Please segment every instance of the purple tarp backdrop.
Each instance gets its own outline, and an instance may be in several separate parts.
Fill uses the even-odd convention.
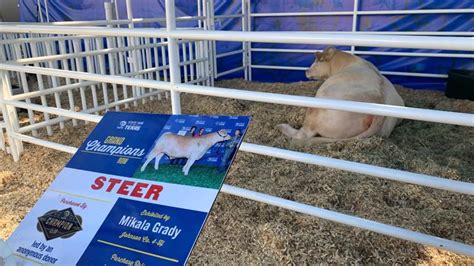
[[[358,17],[357,30],[362,31],[473,31],[474,19],[473,14],[430,14],[426,15],[362,15]],[[304,16],[302,17],[261,17],[253,18],[251,31],[352,31],[352,16]],[[384,71],[395,71],[446,74],[451,68],[474,69],[474,60],[461,58],[438,58],[386,56],[363,56]],[[354,0],[252,0],[252,13],[275,12],[353,11]],[[60,21],[101,20],[105,18],[102,0],[49,0],[49,11],[50,21]],[[447,9],[462,8],[474,8],[474,1],[470,0],[447,1],[431,0],[359,0],[359,10]],[[252,63],[260,65],[295,66],[309,66],[315,58],[312,54],[252,52]],[[303,71],[253,69],[253,79],[257,81],[282,82],[290,82],[306,80]],[[446,79],[396,76],[388,76],[391,81],[408,87],[444,90]],[[164,17],[164,0],[133,0],[134,17],[141,18]],[[37,0],[20,0],[20,11],[21,21],[30,22],[39,21],[37,4]],[[241,0],[215,0],[216,15],[240,13]],[[176,16],[197,15],[196,0],[176,0]],[[219,72],[240,66],[242,62],[242,55],[237,55],[218,59]],[[216,30],[241,30],[241,19],[226,19],[216,21]],[[313,45],[295,45],[254,43],[252,47],[279,48],[320,49],[325,47]],[[241,43],[218,42],[217,47],[218,53],[240,49]],[[427,52],[428,50],[356,47],[357,50],[397,51],[402,52],[408,51]],[[125,0],[118,0],[121,20],[126,18]],[[196,26],[196,22],[178,23],[178,26]],[[223,77],[223,78],[242,77],[242,72]],[[153,26],[164,26],[157,23]],[[42,7],[44,15],[44,5]]]

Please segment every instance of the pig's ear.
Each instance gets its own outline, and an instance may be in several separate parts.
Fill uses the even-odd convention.
[[[315,53],[317,61],[320,61],[323,55],[324,54],[320,52],[316,52],[316,55]]]
[[[334,55],[337,51],[337,49],[333,47],[326,47],[328,48],[324,49],[323,54],[322,56],[324,61],[330,61],[334,56]]]

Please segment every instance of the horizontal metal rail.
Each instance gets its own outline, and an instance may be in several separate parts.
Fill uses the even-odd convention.
[[[474,257],[474,246],[469,245],[433,236],[378,222],[332,211],[312,206],[258,192],[224,184],[221,190],[222,192],[241,197],[260,202],[306,214],[335,222],[379,233],[385,235],[394,237],[437,248],[452,251],[464,255]]]
[[[474,58],[474,53],[437,53],[433,52],[433,53],[409,52],[396,52],[374,51],[359,51],[355,50],[353,54],[364,55],[374,55],[391,56],[404,57],[402,56],[417,57],[437,57],[458,58]],[[311,49],[293,49],[271,48],[251,48],[251,52],[264,52],[287,53],[308,53],[313,54],[317,52],[321,52],[323,50]],[[348,52],[351,50],[342,50]]]
[[[65,36],[48,36],[42,37],[22,38],[8,39],[0,40],[0,45],[16,44],[21,43],[27,43],[31,44],[41,42],[62,41],[67,40],[84,39],[93,38],[97,38],[97,36],[83,35],[67,35]],[[2,29],[1,27],[2,23],[0,23],[0,33]]]
[[[245,70],[245,67],[243,66],[241,67],[234,68],[226,71],[224,71],[222,72],[217,74],[216,77],[217,78],[233,73],[240,71]]]
[[[241,18],[245,16],[242,14],[233,14],[231,15],[215,15],[214,18],[217,19],[228,19]]]
[[[207,31],[203,32],[188,30],[178,30],[169,32],[170,37],[189,39],[203,39],[221,41],[257,42],[272,43],[308,44],[356,46],[375,47],[408,48],[431,49],[458,50],[474,51],[474,38],[466,37],[444,37],[422,36],[413,37],[411,36],[389,36],[360,33],[348,34],[341,33],[293,32],[243,32],[221,31]]]
[[[290,105],[304,107],[326,109],[345,111],[359,113],[363,113],[409,119],[467,126],[474,126],[474,114],[422,109],[418,108],[407,107],[379,104],[317,98],[310,97],[271,93],[250,91],[235,89],[228,89],[215,87],[195,86],[184,84],[179,84],[174,87],[176,91],[212,96],[268,103]]]
[[[413,184],[440,189],[470,195],[474,195],[474,183],[470,183],[453,180],[415,173],[399,170],[343,160],[330,158],[322,156],[292,151],[284,149],[248,143],[242,143],[240,150],[247,152],[279,158],[294,161],[337,169],[381,178],[389,180]]]
[[[307,16],[332,16],[349,15],[353,15],[353,11],[323,11],[319,12],[278,12],[258,13],[252,13],[248,15],[251,17],[257,18],[264,17],[286,17]]]
[[[185,30],[179,29],[170,31],[166,31],[161,29],[139,29],[80,27],[50,26],[7,26],[1,28],[1,32],[26,33],[76,34],[87,35],[110,36],[168,38],[220,41],[247,42],[281,43],[296,44],[344,45],[372,47],[409,48],[430,49],[459,50],[474,51],[474,38],[470,37],[452,37],[420,36],[415,37],[409,36],[394,36],[378,35],[363,33],[355,33],[351,34],[339,33],[299,32],[253,32],[231,31],[215,31]]]
[[[104,75],[55,69],[0,63],[0,69],[5,70],[55,76],[110,83],[141,87],[176,91],[204,95],[269,103],[289,105],[304,107],[328,109],[395,117],[425,121],[468,126],[474,126],[474,114],[423,109],[417,108],[397,106],[329,99],[261,92],[243,90],[184,84],[177,84],[173,86],[167,82],[132,78],[120,76]]]
[[[405,35],[426,36],[474,36],[474,32],[464,31],[410,31],[358,31],[356,32],[340,32],[342,33],[357,34],[361,32],[365,34],[380,35]]]
[[[155,91],[147,93],[141,95],[112,102],[113,103],[108,103],[97,107],[91,108],[85,110],[81,110],[80,113],[89,114],[109,109],[119,105],[122,105],[138,100],[161,94],[161,91]],[[18,133],[26,133],[36,129],[45,128],[43,127],[54,125],[71,119],[66,116],[62,116],[55,118],[51,119],[41,122],[18,128]]]
[[[385,75],[400,76],[422,77],[435,78],[448,78],[448,75],[446,74],[429,73],[413,72],[408,72],[390,71],[380,71],[380,73]]]
[[[166,42],[158,42],[154,43],[132,46],[118,47],[111,48],[97,49],[96,50],[72,53],[66,53],[54,55],[42,56],[27,58],[18,59],[13,61],[6,61],[9,62],[25,64],[31,64],[44,62],[59,61],[61,60],[77,58],[89,56],[104,55],[137,50],[151,48],[164,47],[169,44]],[[194,41],[184,40],[177,41],[180,44],[187,43],[191,43]]]
[[[396,52],[368,51],[354,51],[354,54],[363,55],[371,55],[394,56],[408,56],[412,57],[416,56],[423,57],[438,57],[461,58],[474,58],[474,54],[439,53],[420,53],[414,52],[410,53]],[[435,78],[448,78],[448,75],[444,74],[430,73],[423,73],[392,71],[381,71],[381,73],[385,75],[400,76],[424,77]],[[252,48],[251,51],[254,52],[265,52],[288,53],[314,53],[322,50],[306,49],[289,49],[267,48]],[[292,70],[303,71],[307,70],[307,67],[287,66],[259,65],[250,65],[251,68],[262,69]]]
[[[261,69],[267,69],[284,70],[291,70],[304,71],[308,70],[308,67],[289,66],[284,66],[266,65],[257,65],[253,64],[249,66],[252,68]]]
[[[416,10],[381,10],[367,11],[357,10],[357,16],[364,15],[412,15],[416,14],[420,15],[427,14],[455,14],[474,13],[474,9],[420,9]],[[285,17],[308,16],[327,16],[348,15],[353,16],[355,11],[323,11],[319,12],[285,12],[263,13],[253,13],[249,15],[252,17]]]
[[[414,231],[362,218],[308,205],[258,192],[229,185],[224,184],[221,190],[222,192],[248,199],[264,203],[305,214],[317,217],[331,221],[359,228],[413,242],[451,251],[464,255],[474,257],[474,247],[466,244],[421,233]],[[40,139],[25,135],[14,133],[12,138],[58,150],[72,154],[77,152],[77,148]],[[88,120],[91,121],[100,122],[101,116],[88,115],[95,117]]]
[[[57,150],[68,153],[73,154],[77,151],[77,148],[53,142],[44,140],[34,137],[27,135],[16,133],[12,133],[11,136],[12,138],[29,143]]]
[[[242,49],[238,50],[237,50],[223,53],[219,54],[216,55],[216,58],[220,58],[229,56],[237,54],[240,54],[245,51]]]
[[[34,57],[30,58],[25,58],[19,59],[12,61],[8,61],[11,62],[23,64],[31,64],[44,62],[59,61],[61,60],[77,58],[89,56],[105,55],[129,51],[151,48],[166,46],[168,43],[152,43],[150,44],[139,45],[133,46],[128,46],[117,48],[107,48],[90,51],[79,52],[71,53],[67,53],[52,55]]]
[[[449,76],[445,74],[427,73],[406,72],[388,71],[380,71],[381,74],[388,75],[405,76],[420,77],[441,78],[446,78]],[[286,66],[263,65],[262,65],[250,65],[251,68],[260,69],[266,69],[285,70],[307,71],[308,67]]]
[[[406,56],[411,57],[436,57],[457,58],[469,58],[474,59],[474,55],[473,53],[469,54],[463,53],[433,53],[411,52],[407,53],[401,52],[394,52],[372,51],[357,51],[357,50],[353,53],[360,55],[374,55],[393,56],[402,57]]]
[[[134,23],[141,23],[145,24],[158,22],[162,23],[166,23],[166,18],[134,18],[132,19],[106,20],[81,21],[69,21],[47,22],[41,23],[41,25],[45,25],[50,26],[48,25],[59,26],[97,26],[116,25],[120,25]],[[207,18],[203,16],[183,16],[181,17],[176,17],[176,21],[182,21],[203,20]],[[1,22],[0,25],[20,25],[25,26],[34,25],[38,25],[38,22]]]

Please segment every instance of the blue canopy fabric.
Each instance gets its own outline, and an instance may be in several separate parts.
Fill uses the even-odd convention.
[[[405,15],[358,15],[357,31],[461,31],[472,32],[474,27],[474,15],[468,13],[463,14],[427,14]],[[333,15],[328,16],[266,17],[252,17],[252,31],[352,31],[352,15]],[[389,71],[446,74],[450,69],[457,68],[474,70],[474,60],[463,58],[422,57],[374,55],[360,55],[364,58],[372,62],[382,71]],[[251,13],[349,11],[353,10],[354,0],[251,0]],[[105,19],[103,1],[91,0],[49,0],[49,13],[50,21],[66,21],[99,20]],[[359,11],[390,10],[449,9],[474,8],[474,1],[470,0],[447,1],[427,0],[423,1],[387,0],[359,0]],[[308,67],[314,59],[314,55],[306,53],[284,53],[252,52],[252,64],[259,65],[292,66]],[[304,71],[253,69],[253,80],[271,82],[290,82],[306,80]],[[436,78],[397,76],[387,76],[394,83],[413,88],[444,90],[446,79]],[[134,17],[148,18],[165,16],[164,0],[134,0],[133,5]],[[25,22],[34,22],[39,21],[37,1],[31,0],[20,0],[20,19]],[[240,13],[241,0],[215,0],[215,11],[217,15]],[[197,16],[197,0],[176,0],[176,16]],[[218,59],[218,72],[242,66],[242,54]],[[261,48],[323,49],[323,46],[313,45],[304,45],[253,43],[252,47]],[[241,30],[241,19],[223,19],[216,21],[216,30]],[[356,51],[426,52],[448,52],[428,50],[356,47]],[[217,42],[218,53],[241,49],[241,43],[229,42]],[[118,0],[121,20],[126,18],[125,0]],[[178,22],[178,26],[187,27],[197,26],[195,21],[189,22]],[[242,77],[242,72],[223,77],[223,78]],[[468,53],[465,51],[449,51],[449,53]],[[164,26],[156,22],[155,27]],[[340,49],[351,49],[346,46]],[[44,3],[42,9],[45,15]]]

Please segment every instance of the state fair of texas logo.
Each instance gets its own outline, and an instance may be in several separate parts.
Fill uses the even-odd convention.
[[[117,129],[122,129],[126,126],[127,122],[125,121],[120,121],[119,126],[118,125]]]
[[[117,129],[126,130],[136,131],[140,131],[141,127],[144,123],[143,121],[120,121],[118,127],[117,125]]]

